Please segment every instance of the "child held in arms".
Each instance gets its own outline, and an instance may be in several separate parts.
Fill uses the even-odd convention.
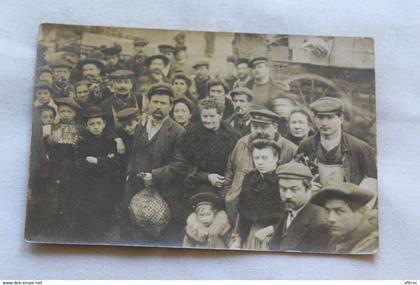
[[[75,154],[79,185],[77,193],[77,205],[78,205],[76,222],[77,232],[82,240],[95,242],[102,241],[109,241],[109,232],[111,228],[111,219],[117,203],[116,198],[121,190],[118,184],[119,154],[118,156],[115,139],[105,134],[106,124],[103,111],[100,107],[93,106],[87,108],[83,116],[84,124],[86,131],[75,147]]]
[[[223,209],[223,202],[220,197],[216,194],[208,192],[201,192],[191,197],[189,202],[194,210],[187,219],[187,224],[185,230],[185,236],[183,242],[183,247],[223,248],[227,248],[228,237],[231,231],[231,227],[228,220],[227,215]]]

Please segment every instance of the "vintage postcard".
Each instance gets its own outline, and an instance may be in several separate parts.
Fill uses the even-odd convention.
[[[345,254],[375,254],[378,248],[378,230],[374,42],[372,38],[184,31],[52,24],[42,24],[40,28],[33,97],[33,123],[25,239],[32,243],[80,244],[191,248]]]

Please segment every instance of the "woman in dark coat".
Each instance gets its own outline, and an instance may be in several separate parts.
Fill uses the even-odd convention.
[[[88,107],[83,117],[85,121],[86,127],[82,137],[75,147],[75,152],[78,178],[77,205],[77,217],[76,224],[78,236],[82,242],[101,242],[109,240],[107,236],[112,225],[111,220],[121,195],[122,189],[118,183],[119,173],[119,157],[114,139],[104,133],[105,123],[102,111],[99,107]],[[91,124],[96,124],[100,127],[91,127]]]
[[[200,101],[199,108],[200,110],[201,122],[197,124],[188,131],[180,143],[180,150],[183,161],[189,166],[187,176],[185,180],[186,187],[190,189],[190,195],[202,192],[210,192],[219,194],[219,190],[223,185],[228,158],[240,136],[233,128],[222,122],[224,105],[213,99],[207,98]]]
[[[239,237],[243,248],[255,250],[268,250],[269,237],[278,221],[283,210],[283,205],[281,201],[278,186],[278,181],[275,172],[280,151],[280,147],[273,141],[262,139],[258,139],[253,142],[253,158],[256,169],[251,171],[245,176],[242,186],[242,191],[239,197],[238,207],[239,217],[237,223],[237,228],[235,232]]]

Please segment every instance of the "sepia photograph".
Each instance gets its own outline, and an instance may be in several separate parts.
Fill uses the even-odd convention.
[[[98,245],[341,254],[371,255],[378,251],[378,202],[374,39],[365,37],[316,36],[171,30],[54,24],[40,24],[32,103],[33,110],[25,232],[25,241],[32,243]]]

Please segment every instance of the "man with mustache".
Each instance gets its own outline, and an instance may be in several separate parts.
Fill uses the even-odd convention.
[[[235,222],[237,214],[237,207],[239,196],[242,190],[243,179],[248,172],[255,169],[252,156],[252,143],[254,139],[261,138],[273,140],[280,146],[281,151],[280,151],[278,163],[280,165],[288,162],[295,156],[297,148],[294,144],[281,136],[278,132],[278,128],[279,116],[273,112],[266,109],[258,109],[250,111],[251,119],[251,133],[243,137],[238,141],[229,157],[227,167],[224,186],[221,192],[223,198],[225,198],[226,210],[230,220],[233,224]]]
[[[309,202],[313,193],[311,188],[311,184],[313,177],[309,168],[303,164],[299,163],[293,161],[279,166],[276,171],[281,201],[285,208],[284,212],[277,225],[265,230],[265,235],[268,236],[273,233],[273,236],[270,242],[270,249],[283,251],[294,250],[304,250],[308,247],[306,250],[311,251],[310,245],[317,237],[315,233],[317,228],[323,223],[323,213],[322,208]]]
[[[72,68],[72,64],[62,59],[61,59],[48,63],[52,70],[53,83],[52,85],[55,92],[55,97],[68,97],[72,95],[74,91],[72,86],[69,81],[70,77],[70,73]]]
[[[251,123],[250,110],[252,106],[253,102],[253,98],[251,90],[245,87],[239,87],[232,90],[230,94],[234,108],[234,113],[225,122],[237,130],[243,137],[251,132]]]
[[[139,110],[141,109],[141,100],[139,100],[134,95],[132,91],[133,87],[133,81],[134,73],[129,70],[119,70],[112,73],[110,77],[111,81],[112,96],[103,101],[100,106],[103,110],[107,120],[108,126],[113,128],[120,129],[121,127],[120,123],[116,114],[126,108],[135,108]]]
[[[298,150],[298,154],[308,159],[312,165],[317,165],[313,169],[313,175],[319,174],[321,184],[325,185],[330,182],[340,183],[344,182],[348,182],[359,185],[365,179],[377,178],[376,157],[375,151],[366,143],[346,133],[343,129],[343,120],[344,104],[340,99],[331,97],[324,97],[317,100],[310,105],[315,117],[314,122],[318,132],[301,143]]]
[[[174,93],[171,85],[164,83],[151,85],[146,95],[149,102],[147,117],[144,124],[139,124],[135,130],[132,144],[131,155],[128,162],[124,198],[125,207],[126,211],[133,195],[147,187],[153,186],[166,201],[170,206],[172,214],[172,219],[169,224],[158,237],[153,237],[141,229],[136,225],[135,221],[131,221],[132,228],[131,235],[125,238],[146,244],[155,245],[174,245],[178,242],[181,243],[182,236],[181,233],[184,226],[183,213],[184,208],[183,199],[183,191],[184,187],[181,187],[182,176],[180,179],[177,169],[177,163],[174,158],[180,140],[186,131],[168,115],[173,107]],[[130,217],[127,213],[125,217]]]

